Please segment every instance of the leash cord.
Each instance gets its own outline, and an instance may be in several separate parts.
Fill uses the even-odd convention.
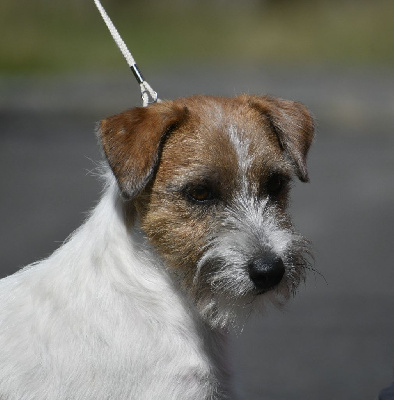
[[[145,107],[153,103],[160,102],[157,94],[143,77],[133,57],[116,28],[112,21],[106,12],[100,1],[101,0],[94,0],[94,2],[103,19],[109,30],[112,37],[125,58],[128,65],[132,71],[136,79],[140,86],[143,105]]]

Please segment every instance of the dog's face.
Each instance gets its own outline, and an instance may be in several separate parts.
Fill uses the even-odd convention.
[[[258,300],[287,298],[299,283],[307,263],[305,256],[308,251],[307,241],[294,232],[286,210],[290,184],[293,176],[307,182],[306,156],[313,137],[313,122],[307,110],[298,103],[271,98],[245,95],[231,99],[199,96],[160,103],[144,108],[137,108],[109,118],[101,123],[100,135],[107,158],[124,196],[130,199],[137,211],[141,227],[168,267],[178,278],[185,291],[189,293],[202,316],[213,326],[227,326],[239,312],[243,312]]]

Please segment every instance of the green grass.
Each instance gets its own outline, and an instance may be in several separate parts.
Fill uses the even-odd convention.
[[[272,0],[263,6],[246,7],[244,2],[239,1],[238,6],[220,6],[214,2],[196,1],[188,6],[177,7],[170,1],[116,1],[102,0],[128,46],[140,65],[173,64],[180,62],[215,63],[236,61],[241,63],[280,64],[345,64],[394,65],[394,2],[390,0],[306,1]],[[82,71],[98,72],[115,70],[123,67],[123,60],[91,0],[3,0],[0,9],[0,74],[54,73]]]

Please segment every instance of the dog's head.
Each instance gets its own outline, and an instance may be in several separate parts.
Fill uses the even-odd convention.
[[[104,151],[124,197],[131,200],[137,212],[141,227],[168,267],[178,278],[182,286],[191,296],[202,316],[213,326],[225,326],[232,322],[239,310],[243,311],[256,299],[286,297],[295,289],[303,275],[306,264],[305,253],[309,251],[306,240],[294,232],[286,210],[290,183],[294,175],[304,182],[308,181],[306,158],[313,136],[313,120],[305,107],[298,103],[274,98],[242,95],[234,98],[197,96],[159,103],[145,108],[135,108],[102,121],[99,132]]]

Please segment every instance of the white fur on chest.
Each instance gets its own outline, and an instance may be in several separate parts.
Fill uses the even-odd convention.
[[[113,181],[101,201],[85,224],[57,251],[48,259],[31,266],[0,282],[0,399],[163,399],[199,399],[218,398],[217,368],[221,353],[222,334],[212,332],[202,322],[159,261],[148,248],[142,233],[135,227],[128,231],[124,222],[120,199]]]

